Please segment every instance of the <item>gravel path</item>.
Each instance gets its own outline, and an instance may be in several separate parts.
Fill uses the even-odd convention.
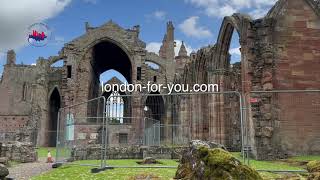
[[[13,178],[15,179],[13,180],[28,180],[32,177],[40,174],[47,171],[51,170],[52,168],[51,169],[52,164],[50,163],[45,163],[45,159],[40,158],[37,162],[29,163],[23,163],[13,166],[15,167],[8,168],[10,173],[8,177]]]

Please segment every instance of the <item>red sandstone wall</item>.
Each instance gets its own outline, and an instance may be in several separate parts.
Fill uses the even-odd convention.
[[[275,64],[276,62],[275,75],[273,81],[274,89],[320,89],[320,18],[306,1],[302,0],[287,0],[277,18],[273,36],[276,49]],[[279,105],[278,118],[275,122],[275,128],[273,141],[277,142],[276,146],[284,150],[288,150],[289,155],[299,154],[303,153],[320,152],[320,93],[304,94],[306,93],[292,94],[287,93],[285,94],[276,94],[273,98],[275,103]]]
[[[36,82],[36,74],[34,66],[28,66],[19,65],[15,66],[5,66],[3,77],[3,79],[0,85],[0,115],[25,115],[30,114],[31,110],[32,94],[33,89],[32,84]],[[27,86],[26,97],[23,101],[23,85],[26,84]]]
[[[0,116],[0,125],[1,123],[0,129],[0,133],[11,133],[16,132],[20,129],[22,129],[26,127],[27,125],[28,120],[29,122],[29,117],[27,116],[18,116],[12,115],[14,116]]]
[[[288,1],[282,11],[283,15],[278,16],[274,34],[274,41],[278,50],[276,60],[277,65],[276,74],[276,81],[274,82],[277,89],[303,89],[312,87],[320,89],[320,18],[308,4],[303,0],[295,0],[293,1]]]

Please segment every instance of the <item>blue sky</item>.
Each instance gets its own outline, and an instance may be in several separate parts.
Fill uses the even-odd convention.
[[[135,25],[140,25],[141,29],[140,38],[147,43],[147,50],[157,52],[166,29],[166,22],[169,20],[173,21],[175,28],[175,38],[179,44],[182,39],[187,46],[189,52],[216,42],[222,20],[225,15],[231,15],[235,12],[241,12],[250,14],[255,18],[262,17],[271,7],[274,4],[275,0],[184,0],[119,0],[115,1],[97,0],[1,0],[0,5],[0,47],[0,75],[2,72],[2,67],[6,60],[5,53],[8,49],[15,49],[17,54],[17,63],[31,64],[36,62],[36,59],[41,56],[46,58],[53,55],[56,55],[63,46],[63,44],[85,33],[84,22],[88,21],[92,27],[99,26],[111,19],[124,28],[130,28]],[[27,27],[36,22],[44,22],[49,26],[53,34],[53,39],[47,46],[41,47],[33,47],[28,44],[25,39]],[[239,45],[239,38],[235,36],[230,47],[233,61],[241,59],[238,51]]]

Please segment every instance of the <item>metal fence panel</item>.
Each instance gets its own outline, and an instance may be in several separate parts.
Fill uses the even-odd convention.
[[[187,148],[191,140],[200,140],[211,141],[222,144],[228,149],[232,151],[242,151],[243,134],[242,105],[242,99],[240,93],[236,92],[206,93],[189,93],[167,94],[151,93],[149,94],[127,95],[114,92],[109,94],[109,98],[101,97],[78,104],[60,109],[58,121],[57,144],[57,162],[64,163],[68,162],[79,165],[88,165],[103,168],[107,166],[108,159],[140,159],[150,156],[165,159],[179,158],[179,154],[176,153],[177,149]]]
[[[65,163],[67,162],[80,165],[84,165],[97,166],[99,167],[104,166],[103,161],[104,157],[105,145],[105,97],[98,97],[100,98],[93,99],[86,102],[80,103],[72,106],[61,108],[59,112],[58,120],[57,143],[56,149],[57,147],[56,159],[57,163]],[[88,151],[87,147],[90,145],[94,151]]]
[[[219,93],[191,93],[163,94],[153,93],[142,95],[121,95],[118,93],[111,94],[107,99],[106,107],[107,123],[107,148],[106,159],[119,158],[142,158],[146,156],[143,152],[142,156],[135,154],[128,155],[128,152],[119,152],[115,156],[117,150],[122,149],[125,151],[132,147],[153,148],[163,149],[167,148],[188,147],[190,140],[199,140],[212,141],[224,145],[227,149],[238,152],[242,151],[242,130],[243,126],[242,117],[242,99],[240,93],[236,92],[223,92]],[[173,157],[169,155],[152,154],[156,157]],[[141,151],[149,151],[144,149]]]

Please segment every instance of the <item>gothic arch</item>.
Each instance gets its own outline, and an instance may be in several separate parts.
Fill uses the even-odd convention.
[[[46,127],[47,131],[46,136],[45,135],[47,141],[46,145],[52,147],[56,146],[57,127],[58,123],[58,116],[59,110],[61,107],[61,95],[57,87],[54,87],[50,93],[48,99],[48,121]]]
[[[86,52],[90,49],[94,47],[96,45],[102,42],[103,42],[107,41],[116,45],[124,51],[131,60],[132,56],[132,53],[133,55],[132,49],[128,48],[130,47],[128,46],[124,43],[119,40],[116,40],[110,37],[104,37],[102,38],[96,39],[94,40],[90,43],[85,46],[87,47],[84,47],[84,49]]]
[[[59,61],[63,61],[64,57],[60,55],[58,56],[50,56],[48,60],[48,63],[49,67]]]
[[[164,66],[162,65],[164,64],[161,64],[158,62],[152,59],[147,59],[143,62],[145,63],[150,62],[158,66],[159,66],[159,71],[161,72],[165,70]]]
[[[53,91],[57,90],[59,94],[61,97],[61,93],[62,94],[58,85],[54,85],[51,89],[48,94],[48,98],[49,100],[51,96],[53,92]],[[60,97],[60,101],[62,102],[62,98]]]
[[[225,17],[222,23],[219,33],[216,46],[216,57],[215,61],[217,65],[216,69],[225,69],[227,64],[229,64],[224,61],[228,60],[229,50],[231,40],[233,33],[234,30],[236,30],[239,36],[240,40],[239,39],[241,47],[242,46],[246,44],[247,34],[251,19],[248,15],[245,15],[237,13],[230,16]]]

